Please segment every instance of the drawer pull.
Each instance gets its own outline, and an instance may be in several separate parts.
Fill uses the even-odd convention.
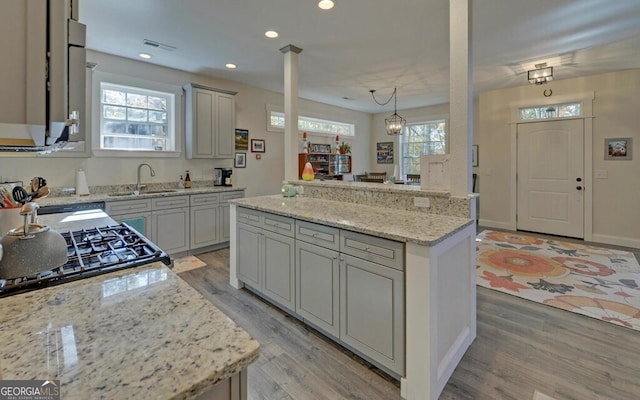
[[[317,238],[318,236],[318,234],[317,233],[313,233],[312,236],[312,237]]]
[[[370,247],[366,247],[365,246],[364,251],[368,252],[370,249]]]

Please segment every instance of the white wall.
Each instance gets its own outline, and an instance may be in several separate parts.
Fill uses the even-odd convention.
[[[538,100],[543,101],[543,90],[553,90],[553,96],[567,96],[594,91],[593,114],[593,171],[607,170],[608,179],[593,179],[593,188],[585,188],[593,196],[593,241],[636,247],[640,247],[640,210],[637,205],[640,198],[640,70],[636,69],[564,80],[556,80],[544,86],[529,85],[487,92],[480,95],[480,123],[478,131],[480,188],[480,223],[499,227],[509,223],[511,212],[509,194],[511,190],[510,177],[511,159],[515,156],[511,152],[509,102],[531,101],[533,105]],[[629,137],[633,138],[633,161],[604,161],[604,138]]]
[[[260,160],[255,159],[255,153],[247,152],[247,167],[242,169],[234,168],[233,178],[234,186],[246,187],[246,196],[252,196],[278,193],[284,176],[283,149],[284,142],[283,133],[268,132],[266,128],[266,104],[282,106],[284,101],[282,94],[251,87],[234,82],[206,77],[142,62],[89,51],[87,59],[98,64],[97,70],[180,86],[190,82],[227,90],[236,91],[236,127],[249,130],[249,138],[265,139],[265,152]],[[233,167],[233,160],[186,160],[184,154],[184,139],[183,135],[183,154],[177,158],[115,158],[111,157],[71,158],[53,158],[44,156],[33,158],[14,157],[0,154],[0,178],[5,179],[10,178],[28,181],[34,176],[44,176],[51,187],[73,187],[75,183],[75,170],[81,168],[85,169],[89,185],[134,184],[136,179],[136,168],[142,162],[150,163],[158,174],[153,178],[148,176],[148,171],[143,170],[143,182],[175,182],[186,169],[190,170],[192,179],[212,179],[214,167]],[[355,123],[357,138],[351,141],[355,171],[365,169],[370,163],[370,155],[368,151],[371,119],[370,114],[349,110],[301,99],[299,111]],[[310,141],[318,143],[335,143],[335,137],[312,136]]]

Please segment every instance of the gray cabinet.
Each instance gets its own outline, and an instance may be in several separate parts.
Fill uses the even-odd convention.
[[[186,158],[233,158],[235,142],[235,92],[232,92],[209,88],[194,84],[185,85],[186,96]]]
[[[339,338],[340,320],[339,315],[340,311],[339,302],[339,252],[297,240],[296,245],[296,273],[297,277],[296,304],[297,313],[307,322],[335,338]]]
[[[237,226],[237,243],[239,243],[237,254],[237,274],[238,278],[248,285],[260,291],[262,279],[261,263],[262,251],[262,229],[258,227],[246,224],[240,223]]]
[[[193,249],[215,244],[220,242],[219,229],[220,222],[219,203],[220,194],[216,193],[209,194],[202,194],[192,195],[190,199],[190,216],[191,222],[190,233],[190,248]]]
[[[404,329],[404,244],[399,242],[246,208],[237,207],[237,278],[278,304],[300,316],[303,320],[390,373],[400,376],[404,375],[405,340]],[[294,295],[295,305],[289,304]]]
[[[295,312],[295,242],[294,238],[264,230],[262,235],[263,251],[262,257],[263,263],[263,276],[262,293],[266,296],[275,301],[288,310]]]
[[[285,309],[295,312],[295,241],[293,237],[294,220],[288,218],[246,209],[238,208],[238,220],[243,223],[238,223],[236,231],[238,247],[237,252],[237,275],[244,283],[279,305]]]
[[[358,351],[402,376],[404,371],[404,275],[401,271],[355,257],[343,254],[340,269],[340,340]]]
[[[232,191],[228,192],[224,192],[220,194],[219,219],[219,236],[221,242],[228,242],[230,239],[230,210],[229,201],[236,198],[240,198],[244,197],[244,191]]]
[[[189,196],[166,196],[168,197],[152,198],[152,217],[153,241],[162,249],[169,254],[173,254],[189,250],[190,246],[189,236],[190,232],[189,200]]]

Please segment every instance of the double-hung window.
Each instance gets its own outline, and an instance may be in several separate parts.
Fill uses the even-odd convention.
[[[120,76],[102,72],[94,74],[94,93],[93,97],[94,121],[93,150],[98,155],[110,155],[133,156],[142,153],[149,156],[175,156],[179,154],[180,148],[178,130],[181,114],[182,88],[125,76]]]
[[[401,175],[420,173],[420,156],[430,154],[439,155],[448,154],[446,126],[446,119],[407,124],[402,135],[400,136],[399,141],[401,149]]]

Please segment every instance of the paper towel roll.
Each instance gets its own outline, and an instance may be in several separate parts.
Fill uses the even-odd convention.
[[[90,194],[86,177],[85,172],[81,169],[79,169],[76,174],[76,194],[79,195],[88,195]]]

